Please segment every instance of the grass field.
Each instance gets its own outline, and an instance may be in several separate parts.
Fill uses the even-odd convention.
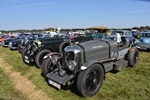
[[[26,100],[26,97],[19,91],[15,89],[15,86],[12,81],[6,74],[3,69],[0,68],[0,100],[5,100],[6,98],[12,100]]]
[[[44,78],[41,74],[41,69],[36,68],[35,66],[31,66],[27,65],[22,61],[21,54],[17,51],[13,51],[9,50],[9,48],[0,47],[0,57],[6,61],[6,62],[12,66],[13,66],[13,70],[14,70],[21,73],[24,77],[28,78],[33,84],[37,86],[37,88],[43,91],[47,94],[49,98],[53,98],[55,100],[69,100],[73,99],[76,100],[85,100],[83,99],[90,100],[149,100],[150,98],[150,53],[141,51],[140,52],[139,62],[136,68],[133,68],[127,67],[121,71],[117,73],[110,73],[110,72],[106,74],[106,78],[103,83],[101,88],[98,93],[94,96],[90,98],[84,98],[79,96],[76,90],[76,86],[74,86],[69,89],[63,89],[58,91],[57,89],[52,87],[48,85]],[[4,98],[8,99],[12,98],[16,98],[19,100],[20,98],[23,100],[27,98],[22,95],[22,93],[16,89],[14,85],[13,80],[12,81],[6,73],[5,75],[5,70],[1,69],[0,70],[0,98]]]

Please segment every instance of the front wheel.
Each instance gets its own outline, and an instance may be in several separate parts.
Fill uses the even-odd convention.
[[[32,66],[32,64],[28,59],[29,52],[27,46],[22,52],[22,58],[25,63],[29,65],[31,64]]]
[[[40,51],[36,54],[35,59],[35,63],[38,68],[41,68],[43,60],[43,57],[52,51],[45,49]]]
[[[77,80],[77,87],[78,91],[82,96],[86,97],[90,97],[96,94],[99,90],[101,86],[104,79],[104,71],[101,65],[99,64],[94,64],[92,65],[87,69],[81,72],[80,73]]]
[[[47,58],[46,58],[43,60],[42,67],[41,66],[43,76],[46,76],[46,74],[52,71],[57,67],[53,65],[49,57]]]

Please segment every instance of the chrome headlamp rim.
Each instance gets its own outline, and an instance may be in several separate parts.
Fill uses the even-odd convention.
[[[77,62],[74,60],[69,60],[68,63],[68,68],[71,72],[72,71],[77,67]]]

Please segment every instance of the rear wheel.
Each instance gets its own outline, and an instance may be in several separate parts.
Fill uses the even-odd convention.
[[[87,69],[81,72],[80,73],[77,80],[77,87],[78,91],[82,96],[86,97],[90,97],[96,94],[99,90],[101,86],[104,79],[104,72],[102,66],[99,64],[94,64],[92,65]]]
[[[131,48],[128,53],[128,66],[135,67],[136,67],[137,63],[138,63],[139,55],[138,49],[134,48]]]
[[[38,68],[41,68],[43,60],[43,57],[47,54],[51,52],[50,50],[46,49],[40,51],[36,54],[35,59],[35,63]]]

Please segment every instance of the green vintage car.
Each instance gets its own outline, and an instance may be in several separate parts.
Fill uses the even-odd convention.
[[[79,43],[95,39],[103,39],[106,35],[106,30],[108,30],[108,28],[106,27],[99,26],[97,27],[93,27],[85,29],[87,30],[87,34],[86,32],[85,36],[80,36],[73,38],[71,38],[62,33],[60,33],[56,35],[52,38],[39,38],[35,40],[35,41],[31,43],[23,50],[22,55],[23,61],[27,64],[33,64],[35,63],[37,67],[41,68],[43,60],[43,58],[47,53],[52,52],[59,52],[62,50],[59,50],[59,45],[63,42],[64,42],[66,43],[62,45],[65,46],[69,45],[70,41],[73,43]],[[96,32],[97,31],[99,32]]]
[[[67,36],[64,34],[60,33],[56,35],[52,38],[48,37],[40,38],[38,38],[32,42],[29,43],[22,52],[22,57],[23,61],[27,64],[37,64],[35,65],[39,68],[41,68],[42,63],[43,59],[43,58],[47,53],[52,52],[57,52],[61,51],[59,49],[59,44],[60,46],[61,42],[65,42],[65,46],[69,45],[70,41],[74,43],[81,42],[88,41],[93,39],[93,37],[77,37],[72,39],[68,36]]]

